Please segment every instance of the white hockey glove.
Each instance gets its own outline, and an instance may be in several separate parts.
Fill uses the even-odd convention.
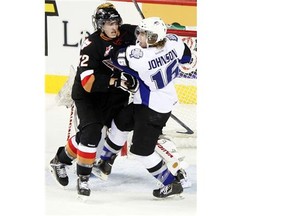
[[[116,78],[114,82],[114,87],[119,88],[120,88],[125,91],[130,91],[128,92],[134,93],[138,90],[139,86],[139,81],[133,76],[127,73],[123,72],[117,72],[112,75],[113,78]]]

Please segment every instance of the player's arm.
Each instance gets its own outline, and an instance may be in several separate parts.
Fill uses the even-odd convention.
[[[111,58],[109,62],[105,62],[108,64],[113,68],[114,66],[115,71],[112,77],[110,78],[115,79],[111,82],[113,82],[115,87],[120,88],[126,91],[132,92],[133,93],[137,91],[139,87],[139,82],[138,80],[139,76],[137,72],[130,68],[128,62],[126,58],[126,48],[122,48],[118,50],[117,51],[113,50],[109,53]]]
[[[87,69],[86,74],[82,73],[81,72],[80,78],[82,74],[82,77],[84,78],[81,78],[81,82],[83,89],[87,92],[91,92],[92,88],[93,85],[95,80],[95,76],[93,74],[93,70],[88,71]],[[88,73],[90,73],[91,71],[91,74],[87,74]],[[84,74],[85,77],[83,77]]]
[[[139,78],[139,74],[129,66],[129,62],[126,56],[127,48],[122,48],[116,51],[117,52],[112,51],[111,54],[111,60],[113,64],[116,67],[137,78]]]
[[[103,57],[100,52],[97,52],[95,45],[88,40],[86,40],[84,46],[81,50],[80,55],[80,61],[78,69],[79,71],[81,84],[84,90],[89,93],[94,92],[107,92],[110,87],[110,82],[111,76],[110,72],[106,73],[100,70],[110,70],[104,66],[102,62]]]
[[[174,48],[176,49],[177,53],[180,57],[179,58],[179,63],[182,64],[190,63],[192,60],[192,53],[190,49],[187,45],[187,44],[182,41],[180,37],[174,34],[167,34],[166,37],[172,43]]]
[[[182,57],[179,62],[180,62],[180,64],[190,63],[192,60],[192,54],[191,50],[187,45],[186,43],[182,42],[184,45],[184,49]]]
[[[88,69],[80,68],[80,74],[81,84],[83,88],[85,91],[90,93],[95,92],[107,92],[110,87],[110,82],[111,76],[107,74],[100,74],[94,75],[98,72],[95,73],[96,70],[94,69]]]
[[[110,87],[109,83],[112,76],[108,73],[103,73],[99,70],[104,70],[103,68],[104,66],[101,67],[102,61],[98,60],[94,60],[93,64],[87,65],[87,66],[82,64],[82,67],[79,67],[80,78],[82,87],[85,91],[90,93],[95,92],[107,92]],[[84,57],[88,59],[92,57],[87,55],[88,56]]]

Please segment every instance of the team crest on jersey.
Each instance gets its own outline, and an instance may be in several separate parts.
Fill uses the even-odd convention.
[[[178,41],[178,37],[176,35],[172,34],[167,34],[166,37],[171,41]]]
[[[139,59],[143,57],[143,53],[141,49],[137,48],[136,48],[132,50],[131,51],[131,52],[129,56],[132,58],[134,58]]]
[[[110,46],[106,47],[105,54],[104,52],[104,57],[108,56],[110,51],[113,49],[112,45],[108,45]]]

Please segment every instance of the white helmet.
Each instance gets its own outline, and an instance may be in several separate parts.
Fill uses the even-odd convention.
[[[162,40],[166,37],[167,29],[167,28],[165,24],[161,18],[157,17],[148,17],[150,18],[143,19],[136,29],[136,34],[140,32],[145,32],[147,36],[149,46],[150,45],[152,45]]]

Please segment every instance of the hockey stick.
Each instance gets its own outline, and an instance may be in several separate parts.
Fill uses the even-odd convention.
[[[71,133],[72,125],[74,125],[74,130],[76,134],[79,131],[77,125],[78,127],[78,122],[77,109],[75,104],[74,102],[71,106],[71,108],[69,122],[67,136],[67,142],[71,137]]]
[[[142,18],[143,19],[145,19],[145,17],[143,13],[142,12],[142,11],[139,6],[136,0],[132,0],[137,10]]]
[[[177,131],[177,133],[189,134],[193,134],[194,132],[185,124],[179,119],[174,115],[171,113],[170,117],[183,127],[186,131],[186,132]]]
[[[74,105],[75,107],[74,102],[71,107],[70,115],[68,128],[67,137],[67,142],[70,138],[71,131],[73,119],[74,115],[73,117],[74,111]]]
[[[112,59],[104,59],[106,60],[102,60],[102,63],[110,69],[110,70],[115,71],[113,70],[118,69],[120,71],[122,71],[122,69],[113,64],[114,63],[110,60]]]
[[[179,119],[174,115],[171,112],[171,118],[173,119],[185,129],[186,129],[186,132],[184,132],[176,131],[179,133],[189,134],[193,134],[194,132],[185,124]],[[136,0],[132,0],[134,4],[142,19],[145,19],[145,17]]]

